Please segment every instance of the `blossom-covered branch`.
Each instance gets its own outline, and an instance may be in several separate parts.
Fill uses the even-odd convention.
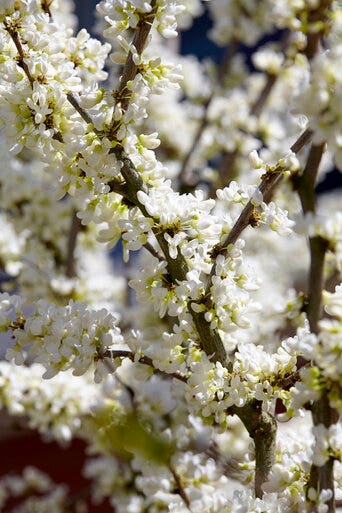
[[[334,511],[334,499],[341,495],[340,448],[341,379],[342,287],[335,281],[342,264],[342,225],[338,199],[332,194],[316,198],[315,186],[335,164],[342,170],[340,136],[341,123],[340,18],[337,0],[320,2],[188,0],[100,0],[96,31],[109,42],[102,43],[82,29],[77,33],[70,0],[7,0],[0,9],[0,154],[3,165],[0,171],[0,261],[3,292],[0,296],[0,331],[6,334],[6,360],[0,364],[0,403],[10,416],[19,416],[21,423],[63,443],[79,437],[90,447],[84,473],[93,482],[94,501],[108,499],[116,513],[166,511],[170,513],[206,513]],[[172,51],[164,41],[186,28],[206,9],[213,22],[208,37],[233,53],[223,72],[216,64]],[[49,508],[59,513],[66,503],[64,495],[44,488]],[[178,192],[173,186],[188,178],[190,162],[198,179]],[[10,478],[3,484],[0,508],[4,505],[13,483]],[[286,33],[286,50],[268,36]],[[295,427],[277,431],[278,422],[292,418]],[[239,50],[250,46],[252,69]]]

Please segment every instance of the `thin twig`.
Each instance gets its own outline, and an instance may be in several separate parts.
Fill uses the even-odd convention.
[[[277,79],[277,75],[269,73],[267,73],[266,78],[267,76],[266,81],[264,86],[260,94],[253,104],[252,105],[250,110],[250,114],[253,116],[259,116],[272,90],[274,86]]]
[[[300,371],[302,368],[306,368],[310,367],[310,364],[311,363],[307,362],[301,366],[300,369],[298,369],[283,377],[278,378],[276,375],[272,381],[272,383],[285,390],[289,390],[292,387],[299,381],[302,379]]]
[[[176,486],[177,488],[177,492],[180,496],[187,507],[191,512],[191,507],[190,509],[191,504],[190,500],[184,488],[180,477],[176,471],[173,467],[174,466],[169,465],[169,469],[171,472],[175,481]]]
[[[152,368],[154,372],[168,378],[174,378],[187,384],[187,378],[185,375],[178,371],[172,373],[168,373],[160,370],[154,366],[153,361],[150,357],[144,356],[140,356],[138,360],[135,355],[132,351],[126,350],[108,350],[100,356],[107,358],[115,359],[116,358],[129,358],[133,362],[137,362],[148,366]]]
[[[125,183],[116,178],[113,178],[109,183],[108,181],[108,185],[110,188],[110,192],[114,192],[122,196],[126,199],[128,199],[126,194],[127,192],[125,187]]]
[[[266,81],[259,95],[256,99],[252,105],[250,109],[250,115],[254,116],[259,117],[272,91],[277,80],[279,75],[274,73],[266,72]],[[281,51],[286,59],[287,50],[289,46],[290,38],[290,31],[285,31],[284,35],[281,42]]]
[[[25,53],[21,43],[19,35],[16,28],[12,27],[5,19],[4,24],[5,30],[8,32],[14,43],[18,52],[18,57],[17,61],[18,65],[22,68],[28,79],[32,90],[33,89],[34,79],[31,74],[28,66],[25,60]]]
[[[25,61],[25,53],[18,33],[16,28],[10,26],[10,24],[5,21],[4,23],[5,29],[10,35],[17,49],[18,53],[18,57],[17,62],[18,66],[22,68],[29,81],[32,90],[34,85],[35,80],[32,75],[26,62]],[[53,127],[54,129],[54,134],[52,135],[52,139],[56,140],[63,143],[63,137],[60,131]],[[50,115],[50,119],[52,119],[52,115]]]
[[[82,108],[77,100],[74,95],[70,92],[68,92],[66,96],[69,102],[75,109],[86,123],[92,125],[92,129],[96,135],[101,136],[105,135],[100,131],[95,128],[93,122],[91,118],[86,111]]]
[[[150,254],[156,258],[161,262],[165,261],[165,259],[161,254],[161,253],[156,250],[152,245],[151,243],[147,242],[143,245],[146,250],[150,252]]]
[[[210,445],[205,451],[205,455],[214,460],[218,468],[220,468],[224,476],[228,477],[233,480],[239,481],[241,483],[243,480],[243,475],[245,472],[242,466],[240,464],[242,463],[236,458],[229,458],[222,454],[221,454],[217,443],[211,440]]]
[[[50,21],[53,21],[52,13],[51,12],[50,7],[53,1],[54,0],[42,0],[41,3],[42,10],[49,15]]]

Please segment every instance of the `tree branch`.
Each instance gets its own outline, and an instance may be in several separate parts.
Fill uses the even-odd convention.
[[[125,112],[129,106],[130,96],[127,87],[128,82],[134,79],[138,71],[138,65],[134,62],[132,53],[129,52],[125,62],[122,74],[120,80],[119,90],[115,93],[118,98],[121,107]],[[156,0],[151,0],[151,12],[141,18],[138,23],[137,27],[135,31],[132,43],[139,55],[141,55],[146,44],[153,22],[157,8],[157,4]],[[113,118],[112,123],[112,127],[115,132],[115,127],[116,123]]]
[[[324,283],[324,269],[325,257],[328,247],[328,241],[319,236],[309,237],[310,259],[310,266],[308,278],[308,300],[306,310],[311,332],[315,334],[319,334],[319,321],[322,316],[322,294]],[[319,166],[323,155],[325,144],[323,143],[319,145],[312,145],[308,157],[302,176],[297,179],[297,189],[304,214],[311,212],[315,213],[316,208],[315,203],[315,187]],[[335,509],[333,465],[334,461],[331,456],[324,465],[318,467],[314,463],[312,464],[307,489],[314,488],[319,493],[325,489],[331,489],[333,494],[327,503],[329,513],[333,513]],[[337,413],[330,406],[327,388],[324,388],[321,393],[321,397],[312,404],[312,415],[314,425],[322,424],[327,428],[337,421]],[[310,511],[314,512],[318,511],[316,504],[312,503]]]
[[[95,128],[92,120],[88,114],[80,105],[74,95],[70,92],[68,92],[66,96],[69,102],[75,109],[86,123],[92,125],[92,129],[96,135],[102,137],[104,134],[100,131]]]
[[[227,366],[227,354],[219,334],[210,327],[210,323],[206,320],[203,312],[199,313],[195,312],[190,307],[190,311],[199,336],[199,341],[200,345],[213,362],[220,361],[222,365]],[[123,162],[121,172],[126,182],[126,186],[129,192],[129,196],[139,208],[145,217],[151,217],[144,206],[138,201],[137,193],[141,190],[149,192],[141,177],[130,160],[121,148],[117,147],[114,150],[118,159]],[[188,269],[185,259],[179,252],[175,259],[170,256],[168,244],[165,239],[163,233],[154,228],[154,233],[167,262],[168,266],[168,270],[174,282],[186,280],[186,276]]]
[[[52,13],[51,12],[50,7],[53,1],[54,0],[41,0],[41,6],[43,11],[49,15],[50,21],[53,21]]]
[[[317,334],[319,330],[318,323],[322,315],[322,309],[321,305],[322,299],[322,292],[324,284],[324,278],[323,274],[324,268],[325,255],[328,248],[327,241],[318,236],[309,238],[310,254],[310,267],[308,281],[308,302],[306,310],[311,332]],[[304,215],[310,212],[315,212],[316,208],[315,186],[319,167],[325,147],[325,143],[317,145],[312,144],[307,160],[306,165],[301,176],[294,181],[301,203]]]
[[[262,484],[265,480],[274,461],[276,424],[274,418],[270,415],[261,411],[259,403],[253,400],[248,402],[245,406],[232,408],[231,412],[236,413],[245,424],[255,443],[256,465],[255,488],[258,497],[262,494]],[[199,337],[199,344],[202,349],[213,362],[219,362],[224,366],[231,368],[224,345],[218,332],[210,327],[210,323],[206,320],[204,311],[200,313],[194,312],[190,306],[189,311],[191,315]],[[150,217],[144,205],[140,203],[137,194],[140,190],[148,194],[148,189],[137,170],[120,145],[116,145],[112,150],[122,163],[121,173],[126,183],[122,185],[130,201],[138,207],[144,216]],[[168,271],[174,283],[185,280],[188,269],[185,259],[179,251],[175,259],[171,258],[168,245],[162,232],[154,228],[154,233],[167,262]],[[292,151],[299,151],[310,138],[312,133],[307,132],[291,147]],[[272,180],[268,175],[265,181],[265,190],[275,182],[274,175],[279,175],[281,171],[272,174]],[[112,138],[115,138],[115,130]]]
[[[275,84],[277,79],[277,75],[268,73],[266,75],[266,81],[264,86],[259,96],[252,105],[249,113],[253,116],[259,116]]]
[[[72,278],[76,276],[75,263],[75,252],[78,233],[81,231],[82,227],[81,220],[77,217],[75,209],[72,214],[68,239],[67,250],[66,268],[65,273],[68,278]]]
[[[154,372],[164,377],[170,378],[174,378],[183,382],[183,383],[187,383],[187,377],[183,374],[181,372],[177,371],[173,373],[169,373],[162,371],[155,367],[151,358],[144,355],[136,359],[136,355],[132,351],[126,350],[108,350],[100,356],[102,357],[108,357],[113,359],[118,358],[129,358],[133,362],[138,362],[153,368]]]
[[[180,477],[176,471],[173,467],[174,466],[169,465],[169,469],[171,472],[175,481],[176,487],[177,487],[177,491],[180,496],[187,507],[189,510],[190,508],[190,500],[186,493],[182,483]]]
[[[254,206],[251,200],[249,201],[242,211],[236,222],[227,236],[220,245],[221,250],[217,253],[226,256],[229,250],[235,243],[243,231],[250,223],[251,216],[254,210]],[[283,167],[277,166],[275,169],[265,173],[262,178],[261,182],[259,186],[259,190],[262,194],[265,202],[267,202],[268,197],[272,194],[276,186],[278,185],[282,178]],[[312,139],[312,130],[306,130],[295,142],[290,148],[292,152],[297,153]],[[214,263],[209,276],[205,295],[209,295],[212,282],[212,278],[215,274],[216,270],[216,263]]]
[[[11,26],[10,23],[5,20],[4,23],[5,30],[8,32],[14,43],[18,52],[18,57],[17,62],[18,66],[22,68],[30,83],[31,89],[33,89],[34,79],[31,74],[28,66],[25,60],[25,54],[19,35],[15,26]]]
[[[148,251],[149,251],[151,255],[158,259],[160,262],[165,261],[164,257],[148,242],[147,241],[144,245],[144,248]]]
[[[275,450],[277,426],[274,417],[268,413],[262,411],[262,401],[252,400],[242,408],[235,406],[230,407],[228,412],[238,415],[244,424],[251,438],[253,439],[255,448],[255,483],[254,485],[256,497],[262,497],[263,493],[262,488],[263,483],[267,481],[268,475],[272,466],[275,462]]]
[[[334,487],[334,459],[331,455],[326,462],[322,466],[318,466],[312,463],[310,473],[310,477],[308,482],[307,489],[314,488],[318,494],[323,490],[332,490],[332,497],[325,503],[328,507],[327,513],[334,513],[336,509]],[[325,388],[322,392],[320,399],[314,402],[312,406],[312,414],[313,422],[315,426],[322,424],[327,428],[338,421],[338,413],[330,405],[328,394],[328,390]],[[312,504],[311,512],[318,512],[317,504]]]
[[[307,18],[307,23],[310,28],[310,24],[314,24],[318,22],[324,22],[327,18],[328,12],[332,4],[332,0],[320,0],[316,8],[309,10]],[[324,29],[319,31],[315,30],[311,32],[309,31],[307,35],[307,43],[304,52],[306,56],[311,61],[319,51],[322,38],[324,35]]]
[[[236,407],[231,409],[232,412],[238,415],[245,424],[250,435],[255,442],[256,466],[255,488],[257,496],[261,496],[262,492],[261,486],[266,479],[270,469],[274,461],[274,453],[276,430],[276,424],[274,418],[270,415],[262,412],[257,402],[251,401],[243,407]],[[210,327],[210,324],[206,320],[203,312],[199,313],[195,312],[190,308],[190,312],[192,316],[199,338],[200,346],[213,362],[219,361],[223,365],[231,369],[231,365],[227,361],[227,355],[222,341],[218,333]],[[124,153],[119,147],[115,149],[118,157],[124,164],[121,171],[125,179],[130,196],[145,216],[150,217],[144,206],[139,201],[136,193],[140,190],[148,190],[128,157]],[[182,255],[179,253],[176,259],[172,259],[169,254],[168,245],[163,236],[160,232],[155,232],[156,237],[168,263],[168,269],[171,275],[174,280],[182,280],[186,279],[187,266]]]

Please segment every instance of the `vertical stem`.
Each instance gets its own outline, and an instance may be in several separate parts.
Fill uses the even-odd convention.
[[[75,251],[78,233],[79,233],[82,227],[80,219],[76,215],[76,211],[73,211],[71,221],[67,247],[67,253],[66,266],[65,273],[68,278],[72,278],[76,276],[75,263]]]
[[[42,10],[49,15],[50,20],[53,21],[52,16],[52,14],[50,8],[53,0],[42,0],[41,3]]]
[[[309,10],[308,15],[308,25],[313,24],[320,21],[326,21],[328,15],[328,11],[331,9],[332,0],[320,0],[315,8]],[[304,52],[308,59],[312,60],[319,50],[321,44],[321,40],[324,35],[324,29],[318,31],[316,30],[308,32],[307,37],[307,43]]]
[[[147,42],[149,34],[151,30],[157,7],[156,0],[152,0],[151,5],[152,11],[145,16],[141,18],[134,33],[134,35],[132,43],[139,55],[141,55]],[[127,86],[128,82],[134,79],[138,72],[138,65],[134,62],[132,53],[129,52],[124,66],[122,76],[121,76],[119,88],[117,94],[121,99],[120,101],[122,110],[126,111],[128,107],[130,99],[130,96],[127,90]],[[111,125],[115,126],[114,120]]]
[[[256,497],[261,498],[263,494],[262,485],[266,482],[272,466],[275,462],[276,437],[277,427],[276,422],[273,416],[266,412],[262,411],[262,401],[254,400],[248,403],[242,408],[235,406],[231,407],[229,411],[237,415],[241,419],[254,442],[255,452],[255,478],[254,487]]]
[[[322,316],[322,293],[324,281],[323,279],[324,271],[324,264],[327,247],[327,242],[319,236],[309,238],[310,255],[311,259],[308,280],[308,304],[306,310],[311,332],[317,334],[319,331],[318,322]]]
[[[324,285],[324,265],[326,252],[328,248],[328,242],[319,236],[309,237],[310,259],[310,266],[308,278],[308,302],[306,311],[311,333],[319,334],[319,321],[322,316],[322,292]],[[315,212],[315,186],[318,170],[324,150],[324,143],[317,145],[312,144],[305,168],[302,175],[297,182],[297,188],[304,213]],[[307,489],[314,488],[318,494],[323,490],[328,489],[332,490],[332,497],[327,503],[329,513],[335,513],[334,483],[333,468],[333,459],[330,457],[324,465],[318,467],[314,464],[311,465],[310,476]],[[328,391],[325,387],[321,393],[321,397],[313,403],[311,411],[314,425],[322,424],[328,428],[336,421],[336,412],[331,407],[329,403]],[[311,503],[309,512],[316,513],[318,509],[316,504]]]
[[[334,478],[334,460],[330,457],[326,463],[322,466],[312,465],[309,485],[315,488],[319,492],[328,489],[332,490],[333,494],[331,498],[325,503],[328,507],[328,513],[335,513]],[[322,392],[321,398],[317,401],[315,401],[312,407],[312,414],[314,425],[323,424],[327,429],[338,420],[338,415],[336,411],[331,408],[329,402],[328,392],[325,388]],[[316,511],[315,505],[311,511]]]
[[[180,477],[174,468],[170,464],[169,468],[173,476],[177,489],[178,494],[179,494],[187,508],[191,511],[190,507],[191,505],[190,500],[184,488]]]
[[[318,170],[323,154],[325,146],[325,142],[318,145],[312,144],[303,173],[294,185],[298,187],[297,188],[300,199],[302,205],[303,213],[311,212],[315,212],[315,203],[316,199],[315,194],[315,187]]]
[[[255,448],[255,496],[261,498],[263,494],[262,485],[267,481],[269,473],[273,464],[275,463],[276,437],[276,432],[277,428],[275,420],[270,414],[260,413],[258,420],[258,426],[253,435]]]

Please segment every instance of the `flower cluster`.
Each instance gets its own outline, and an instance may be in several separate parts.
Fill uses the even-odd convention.
[[[45,370],[41,364],[34,364],[29,367],[17,366],[7,362],[1,362],[0,369],[0,397],[1,405],[6,407],[9,414],[18,417],[26,417],[30,428],[61,441],[66,442],[70,441],[75,434],[80,432],[83,416],[89,414],[90,406],[94,400],[98,391],[90,376],[86,375],[81,378],[73,376],[69,370],[58,375],[48,381],[43,381],[42,376]]]
[[[214,21],[214,26],[211,32],[211,36],[214,41],[222,46],[235,40],[241,41],[245,44],[252,46],[266,33],[271,29],[269,21],[269,12],[270,6],[268,1],[256,2],[257,1],[248,2],[244,0],[240,0],[237,2],[220,0],[222,1],[209,2],[209,9]]]
[[[22,311],[24,301],[20,296],[12,295],[11,296],[7,293],[3,293],[1,296],[1,301],[0,305],[1,311],[1,322],[0,320],[1,331],[6,331],[11,324],[14,318],[19,316]]]
[[[221,0],[209,3],[209,8],[214,22],[214,26],[211,32],[211,36],[217,44],[224,45],[235,40],[240,41],[250,46],[255,45],[262,37],[276,28],[280,29],[289,28],[295,33],[300,31],[305,34],[312,33],[322,30],[327,22],[320,17],[314,16],[310,20],[310,14],[319,12],[320,6],[319,2],[315,0],[278,0],[275,2],[268,0],[263,0],[259,2],[246,0],[232,1],[228,1]],[[324,5],[320,8],[324,11]]]
[[[231,373],[219,363],[214,364],[210,362],[208,358],[199,355],[196,350],[191,356],[190,365],[192,373],[188,380],[189,387],[187,391],[188,400],[197,413],[199,412],[209,423],[214,421],[224,428],[227,422],[227,413],[233,405],[242,408],[248,400],[255,399],[263,402],[264,408],[272,410],[276,397],[286,397],[282,391],[281,381],[284,377],[294,371],[296,367],[296,358],[290,354],[281,346],[275,354],[268,354],[262,346],[256,346],[252,344],[242,344],[237,348],[233,368]],[[195,397],[197,404],[192,401]]]
[[[11,290],[15,287],[16,291],[32,301],[43,297],[47,300],[55,303],[64,304],[73,298],[112,309],[116,303],[122,289],[118,280],[113,277],[109,260],[105,252],[96,241],[99,232],[92,227],[81,230],[79,222],[75,215],[75,211],[80,205],[69,196],[62,201],[56,201],[54,181],[44,170],[42,165],[35,156],[29,163],[17,156],[10,155],[4,148],[4,140],[0,139],[0,149],[3,166],[0,172],[0,187],[2,238],[0,245],[1,263],[9,277],[7,283],[3,285],[4,290]],[[76,231],[74,254],[70,256],[71,234]],[[98,265],[96,271],[93,265],[94,258]]]
[[[73,369],[73,374],[79,376],[83,374],[90,368],[94,369],[95,381],[99,381],[112,369],[105,362],[106,353],[113,345],[122,343],[120,329],[116,326],[118,318],[104,310],[88,310],[85,304],[70,301],[66,307],[57,307],[40,299],[36,304],[33,313],[27,318],[23,317],[23,313],[16,306],[18,318],[12,321],[9,316],[9,306],[16,303],[16,297],[9,297],[8,294],[2,294],[1,323],[3,327],[11,328],[16,342],[7,352],[7,359],[14,359],[17,364],[21,364],[27,359],[31,362],[41,363],[46,369],[43,378],[51,378],[62,370]]]
[[[319,324],[320,330],[318,336],[310,332],[307,325],[303,328],[300,328],[296,336],[286,340],[283,344],[286,350],[292,353],[295,352],[300,356],[304,357],[306,361],[313,361],[313,367],[305,367],[300,370],[301,380],[291,389],[292,403],[291,409],[295,410],[312,400],[316,399],[320,397],[325,383],[329,381],[329,397],[331,402],[338,411],[341,411],[342,405],[338,390],[341,385],[341,345],[339,339],[341,331],[341,325],[340,320],[328,319],[322,319]]]
[[[342,171],[342,161],[341,138],[342,134],[341,89],[341,77],[338,71],[337,63],[341,60],[341,42],[336,41],[331,48],[322,54],[317,54],[312,63],[312,72],[310,83],[301,91],[296,100],[296,108],[298,112],[307,116],[309,127],[313,129],[315,133],[315,140],[317,144],[321,143],[326,141],[334,156],[337,167]]]
[[[192,0],[185,2],[178,0],[171,3],[164,0],[159,0],[157,3],[151,0],[128,0],[116,2],[113,0],[104,0],[99,3],[97,7],[98,11],[105,19],[107,26],[104,31],[104,36],[110,39],[116,39],[122,47],[129,44],[123,36],[124,32],[128,33],[129,29],[133,29],[137,28],[139,21],[153,19],[153,14],[155,14],[155,26],[164,38],[173,38],[177,36],[177,25],[179,21],[183,26],[188,23],[181,18],[200,14],[201,10],[200,4],[198,0]],[[134,45],[131,45],[132,53],[136,55],[136,59],[139,59],[138,54],[134,52]]]
[[[216,194],[221,201],[226,201],[246,205],[250,201],[256,208],[254,212],[255,224],[265,224],[282,236],[288,236],[292,231],[295,222],[289,219],[288,218],[288,212],[282,209],[273,202],[268,203],[268,204],[263,201],[263,197],[258,187],[250,185],[245,186],[232,181],[228,186],[222,190],[218,189]]]
[[[215,225],[216,218],[209,215],[215,204],[213,200],[205,200],[202,192],[198,191],[193,194],[182,196],[172,190],[170,182],[166,181],[161,187],[150,191],[148,195],[141,191],[138,194],[138,199],[145,207],[148,213],[154,221],[156,230],[162,233],[165,240],[168,244],[171,258],[176,259],[178,250],[189,259],[192,256],[199,245],[215,243],[219,234],[220,227]]]
[[[4,80],[1,86],[1,94],[4,105],[1,116],[1,122],[12,129],[7,131],[6,136],[13,141],[13,149],[18,153],[24,146],[32,148],[40,147],[43,154],[54,150],[50,140],[67,141],[70,132],[81,136],[82,129],[66,96],[67,92],[79,92],[82,88],[81,81],[89,80],[89,84],[105,78],[102,67],[110,45],[101,46],[99,42],[91,39],[84,29],[76,37],[72,37],[70,30],[55,23],[48,23],[48,14],[42,13],[37,2],[29,2],[27,9],[17,10],[14,5],[3,17],[1,30],[2,48],[6,48],[6,55],[1,64],[1,72]],[[25,64],[22,63],[25,54]],[[76,55],[78,60],[74,62]]]
[[[62,513],[66,506],[68,500],[67,487],[62,484],[55,484],[47,474],[32,466],[28,466],[23,469],[22,475],[13,474],[2,477],[0,481],[0,507],[6,507],[7,500],[10,503],[15,500],[21,512],[36,511],[49,511],[55,513]]]
[[[227,259],[223,255],[219,255],[216,260],[215,274],[212,278],[211,294],[213,302],[213,308],[205,313],[206,320],[211,323],[211,328],[218,328],[228,332],[232,331],[238,326],[242,328],[250,328],[250,323],[248,319],[250,313],[257,311],[259,307],[250,296],[250,292],[257,290],[258,286],[257,282],[244,273],[241,268],[242,262],[242,250],[245,242],[240,239],[229,253]]]

